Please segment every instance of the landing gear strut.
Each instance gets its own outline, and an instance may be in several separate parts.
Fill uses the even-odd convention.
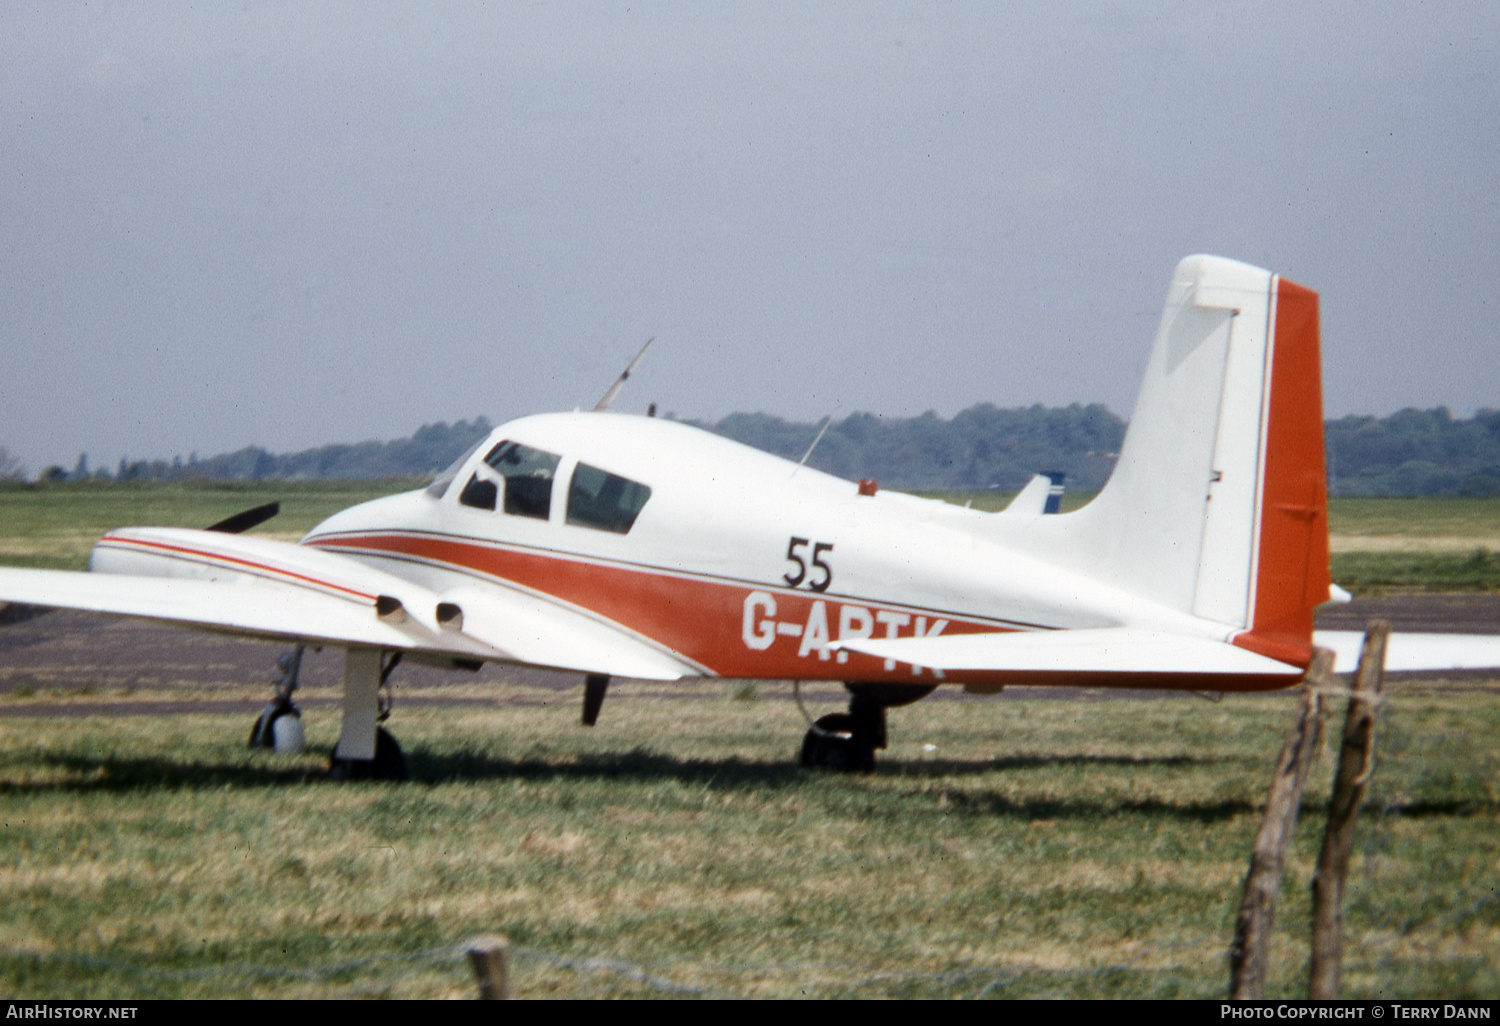
[[[585,676],[585,692],[581,722],[584,726],[595,726],[610,680],[609,675],[595,674]]]
[[[935,685],[881,685],[855,682],[844,685],[851,693],[848,713],[827,714],[811,722],[800,752],[799,762],[802,766],[844,772],[870,773],[875,769],[875,750],[887,748],[886,710],[890,707],[911,704],[935,690]],[[801,704],[800,691],[796,700]]]
[[[343,721],[339,740],[330,765],[330,778],[337,780],[405,780],[407,775],[406,761],[398,743],[380,724],[389,717],[390,699],[387,684],[389,677],[401,660],[401,651],[386,654],[374,649],[351,649],[346,654],[344,681]]]

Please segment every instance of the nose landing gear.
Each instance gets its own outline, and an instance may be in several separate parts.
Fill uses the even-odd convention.
[[[306,647],[298,645],[295,649],[281,654],[276,661],[281,675],[276,682],[273,697],[259,716],[252,730],[248,743],[251,748],[271,749],[278,754],[298,754],[305,748],[305,737],[300,717],[300,712],[292,702],[291,697],[297,686],[301,661]]]

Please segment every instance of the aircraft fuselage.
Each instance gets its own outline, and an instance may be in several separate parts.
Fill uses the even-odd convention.
[[[1005,544],[1003,517],[889,491],[861,494],[859,486],[672,421],[596,413],[531,416],[499,428],[454,469],[445,485],[367,503],[339,513],[308,533],[302,544],[351,556],[440,593],[476,580],[523,591],[593,615],[669,652],[705,674],[725,677],[937,683],[938,671],[840,649],[840,640],[921,637],[1017,630],[1106,627],[1128,621],[1172,623],[1185,619],[1047,565]],[[595,480],[599,471],[650,491],[627,527],[584,508],[576,475]],[[513,468],[534,472],[507,478],[488,470],[487,458],[505,470],[503,444],[521,448]],[[955,682],[985,675],[949,675]]]

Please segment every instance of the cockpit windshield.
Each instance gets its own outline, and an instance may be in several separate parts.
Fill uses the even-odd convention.
[[[546,520],[549,516],[553,481],[559,461],[559,456],[509,441],[502,441],[493,448],[483,461],[483,467],[472,476],[458,499],[462,504],[476,508],[494,510],[499,499],[499,486],[484,468],[491,470],[504,482],[503,508],[506,513]]]
[[[550,519],[553,485],[561,461],[560,456],[506,439],[494,445],[474,471],[458,496],[458,503],[471,508],[490,511],[501,509],[508,514],[544,520]],[[565,523],[620,534],[628,534],[652,493],[651,487],[581,462],[573,470],[566,495]],[[428,493],[441,498],[478,446],[473,448],[428,487]]]

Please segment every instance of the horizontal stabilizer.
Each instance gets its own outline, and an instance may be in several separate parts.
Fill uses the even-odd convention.
[[[914,638],[850,640],[833,646],[914,665],[946,671],[989,671],[1026,673],[1091,674],[1284,675],[1293,681],[1302,675],[1301,669],[1223,642],[1163,632],[1123,628],[1075,630],[1008,632]]]
[[[1388,672],[1400,672],[1487,669],[1500,668],[1500,635],[1472,635],[1424,633],[1392,633],[1388,642],[1385,667]],[[1335,672],[1351,672],[1356,669],[1364,637],[1363,633],[1354,631],[1317,631],[1314,635],[1314,645],[1333,650],[1336,655]]]
[[[1276,674],[1299,678],[1302,670],[1228,643],[1161,632],[1122,628],[1087,630],[1007,632],[915,638],[849,640],[832,646],[905,663],[951,672],[988,671],[1024,673],[1238,675]],[[1470,635],[1405,633],[1390,635],[1385,668],[1392,672],[1431,671],[1500,668],[1500,635]],[[1315,645],[1335,651],[1335,672],[1346,673],[1356,669],[1364,634],[1350,631],[1318,631],[1314,638]]]

